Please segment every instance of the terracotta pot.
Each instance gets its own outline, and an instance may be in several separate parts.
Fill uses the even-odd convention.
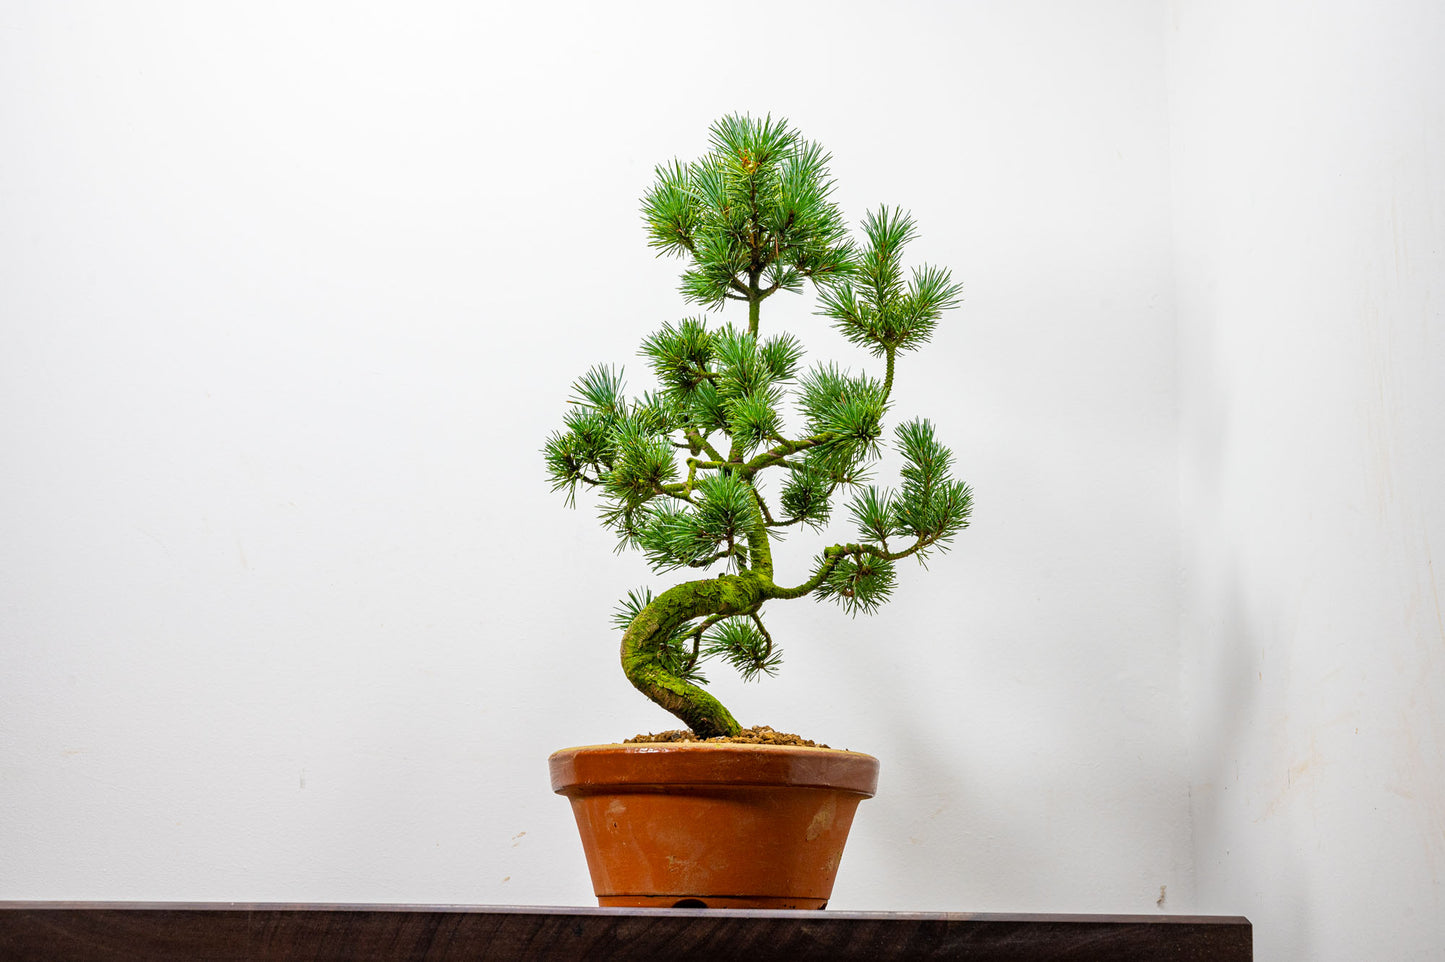
[[[858,803],[875,793],[879,763],[870,755],[825,749],[726,743],[663,743],[570,748],[549,757],[552,790],[569,798],[577,822],[599,906],[659,907],[824,908],[830,897],[843,848]]]

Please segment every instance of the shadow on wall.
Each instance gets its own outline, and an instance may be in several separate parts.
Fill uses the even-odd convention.
[[[1270,944],[1292,946],[1297,958],[1313,958],[1310,881],[1299,857],[1299,847],[1310,843],[1280,821],[1274,831],[1264,827],[1281,802],[1259,790],[1252,746],[1269,736],[1268,728],[1284,721],[1270,719],[1262,691],[1266,660],[1272,672],[1289,672],[1291,665],[1277,663],[1277,629],[1282,613],[1264,588],[1246,594],[1237,571],[1232,571],[1183,638],[1186,655],[1186,698],[1191,704],[1191,812],[1196,880],[1200,893],[1229,893],[1225,904],[1217,894],[1200,905],[1200,912],[1242,914],[1271,929]],[[1269,906],[1289,906],[1289,912],[1256,919],[1256,913]],[[1243,837],[1249,840],[1249,852],[1234,850]]]
[[[1184,699],[1194,875],[1200,913],[1243,914],[1270,930],[1268,944],[1293,946],[1298,958],[1312,958],[1311,882],[1298,854],[1301,844],[1284,829],[1261,828],[1273,800],[1260,791],[1259,742],[1289,719],[1271,717],[1266,691],[1291,671],[1289,647],[1280,643],[1289,612],[1282,580],[1245,576],[1239,535],[1247,533],[1256,548],[1273,535],[1265,530],[1275,519],[1229,483],[1232,475],[1278,472],[1277,450],[1257,450],[1248,466],[1236,461],[1249,453],[1246,436],[1257,432],[1237,419],[1271,416],[1248,405],[1250,398],[1229,380],[1240,375],[1241,356],[1268,372],[1282,361],[1252,334],[1235,344],[1222,318],[1249,306],[1222,300],[1216,278],[1219,270],[1212,247],[1193,248],[1185,241],[1179,254],[1193,269],[1179,276],[1180,354],[1190,360],[1181,370],[1181,551],[1183,582],[1180,634],[1181,691]],[[1202,228],[1183,237],[1209,236]]]

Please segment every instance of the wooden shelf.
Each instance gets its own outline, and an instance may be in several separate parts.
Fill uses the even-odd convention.
[[[261,962],[392,960],[649,960],[865,960],[974,960],[980,962],[1063,960],[1226,962],[1252,959],[1252,924],[1240,917],[1137,916],[938,913],[874,913],[681,909],[630,909],[316,904],[0,902],[0,958],[42,962],[115,960]]]

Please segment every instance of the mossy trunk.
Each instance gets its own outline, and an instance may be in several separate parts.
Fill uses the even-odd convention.
[[[707,691],[667,670],[660,656],[661,648],[679,627],[690,620],[711,616],[744,614],[755,609],[764,597],[764,581],[750,571],[737,575],[727,575],[681,584],[662,593],[638,613],[624,634],[621,646],[621,659],[624,672],[633,685],[656,704],[673,714],[699,736],[704,738],[737,734],[742,728],[728,710]]]

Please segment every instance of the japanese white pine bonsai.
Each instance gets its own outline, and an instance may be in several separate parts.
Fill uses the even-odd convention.
[[[702,316],[665,324],[644,340],[640,352],[657,378],[656,390],[627,398],[620,369],[597,364],[575,382],[563,429],[550,435],[543,450],[553,485],[573,505],[579,484],[600,497],[602,523],[619,536],[619,549],[640,549],[658,574],[689,570],[698,574],[655,595],[647,587],[629,594],[617,611],[623,670],[633,685],[703,738],[738,734],[741,726],[706,689],[698,668],[707,657],[719,656],[749,678],[778,669],[780,653],[762,618],[766,603],[810,597],[840,603],[849,613],[871,612],[890,596],[898,560],[944,549],[970,519],[971,489],[950,476],[951,457],[926,419],[907,421],[892,432],[904,465],[896,490],[865,483],[878,459],[898,358],[927,344],[944,310],[957,306],[960,289],[945,269],[923,265],[906,274],[900,257],[916,231],[908,213],[883,207],[863,219],[864,244],[855,245],[830,194],[829,155],[780,121],[731,115],[711,126],[711,152],[689,165],[676,161],[659,166],[641,207],[651,247],[687,262],[680,289],[685,299],[715,310],[734,300],[747,306],[747,326],[712,323]],[[804,370],[802,345],[789,333],[765,333],[760,322],[762,304],[778,292],[801,292],[809,281],[816,287],[820,315],[879,360],[881,378],[823,363]],[[810,570],[788,577],[774,567],[772,544],[795,527],[823,531],[832,516],[834,497],[846,494],[856,539],[822,547]]]

